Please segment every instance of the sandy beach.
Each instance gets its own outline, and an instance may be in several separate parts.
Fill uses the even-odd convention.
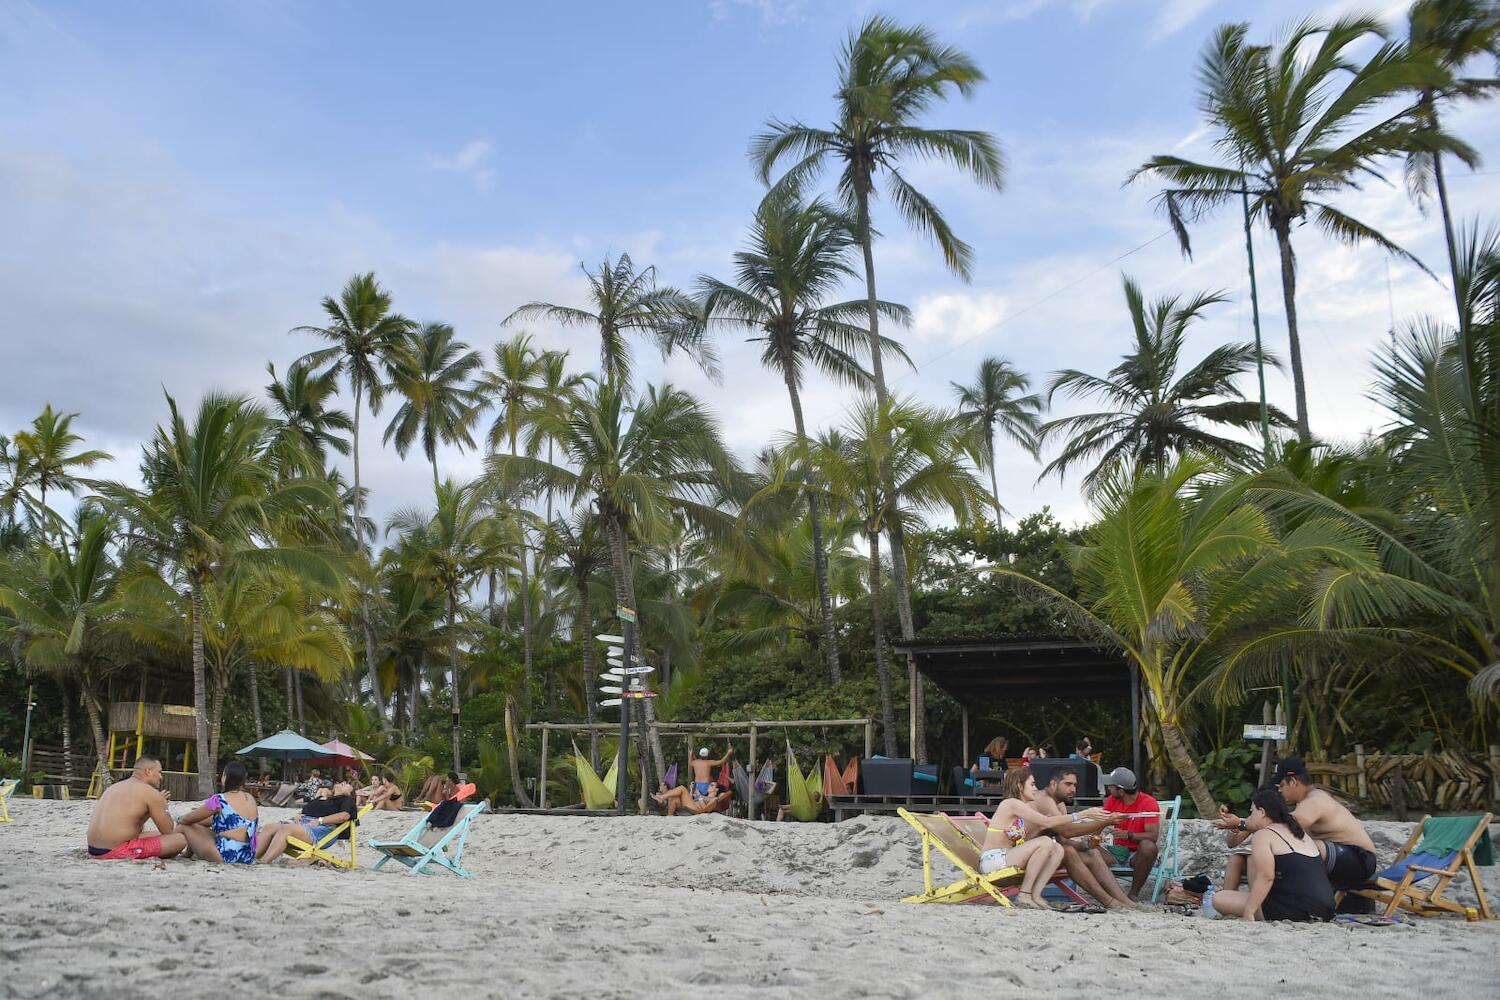
[[[1413,996],[1439,982],[1445,995],[1492,996],[1500,977],[1500,924],[1431,918],[1411,927],[1253,925],[1162,913],[1086,915],[1009,911],[993,906],[910,906],[899,898],[921,888],[919,841],[899,819],[866,818],[836,825],[752,824],[720,817],[609,819],[485,815],[477,820],[463,859],[476,878],[410,876],[393,865],[374,873],[375,853],[362,851],[358,871],[282,867],[228,868],[181,861],[99,863],[84,856],[88,803],[15,800],[12,823],[0,827],[0,997],[138,997],[196,993],[359,998],[432,995],[614,998],[655,996],[914,997],[977,991],[989,996],[1109,994],[1201,997],[1260,992],[1277,996],[1364,997]],[[1184,872],[1221,865],[1205,823],[1184,827]],[[384,813],[366,819],[362,837],[399,837],[415,815]],[[1410,829],[1402,823],[1371,824],[1384,862]],[[1500,900],[1500,868],[1481,869],[1492,901]]]

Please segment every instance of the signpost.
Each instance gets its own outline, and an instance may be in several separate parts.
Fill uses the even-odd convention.
[[[627,761],[630,734],[629,709],[626,702],[656,697],[656,693],[642,687],[641,679],[655,670],[650,665],[633,663],[633,651],[637,616],[633,609],[617,606],[616,613],[623,626],[619,635],[608,633],[599,634],[594,638],[607,645],[606,660],[609,668],[601,672],[601,678],[614,683],[600,685],[600,692],[615,696],[600,700],[600,707],[620,707],[620,752],[622,761]],[[625,815],[628,766],[621,766],[618,771],[616,791],[616,807],[619,815]]]

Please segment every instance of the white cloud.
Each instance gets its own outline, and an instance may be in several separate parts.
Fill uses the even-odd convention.
[[[714,21],[724,21],[730,19],[737,10],[747,10],[759,16],[762,26],[767,27],[774,27],[797,22],[803,19],[801,0],[710,0],[709,11]]]
[[[429,166],[434,170],[462,175],[470,178],[479,192],[486,193],[492,192],[497,173],[492,164],[494,153],[494,143],[485,139],[477,139],[467,143],[451,154],[429,154],[426,159]]]
[[[983,338],[1004,319],[1008,311],[1008,299],[996,293],[965,291],[923,296],[913,305],[913,318],[909,339],[915,343],[945,342],[949,344]]]
[[[1218,0],[1163,0],[1149,34],[1150,40],[1154,42],[1168,38],[1197,21],[1199,17],[1211,7],[1217,4]]]

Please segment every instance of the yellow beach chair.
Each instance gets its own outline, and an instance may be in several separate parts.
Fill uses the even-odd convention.
[[[10,823],[15,821],[8,814],[7,801],[18,785],[18,779],[0,780],[0,822]]]
[[[357,821],[346,821],[334,828],[314,845],[297,837],[288,837],[286,855],[298,859],[308,858],[326,862],[340,869],[352,869],[357,867],[357,852],[358,832]],[[347,859],[333,853],[328,849],[348,832],[349,855]],[[358,810],[357,819],[362,819],[375,807],[368,804]]]
[[[914,814],[900,807],[897,813],[922,836],[924,892],[903,898],[906,903],[955,903],[976,901],[988,897],[1006,908],[1012,905],[1002,891],[1001,886],[1019,881],[1024,875],[1024,869],[1012,866],[985,875],[980,872],[980,844],[967,835],[951,818],[944,814]],[[964,878],[942,887],[934,887],[931,854],[934,847],[963,873]]]
[[[585,807],[590,810],[610,810],[615,808],[617,803],[617,786],[619,763],[618,754],[602,781],[598,776],[587,759],[580,751],[575,741],[573,746],[576,769]]]
[[[1463,916],[1470,920],[1496,918],[1487,899],[1476,865],[1494,865],[1496,854],[1488,831],[1494,815],[1487,813],[1481,816],[1423,817],[1391,865],[1377,872],[1369,888],[1352,890],[1357,894],[1383,904],[1386,918],[1395,915],[1398,909],[1426,917],[1445,913]],[[1470,907],[1442,896],[1453,880],[1466,872],[1470,876],[1478,907]]]

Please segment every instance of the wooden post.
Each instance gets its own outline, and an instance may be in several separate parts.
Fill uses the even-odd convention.
[[[550,726],[544,726],[541,731],[541,758],[538,795],[539,809],[547,809],[547,779],[548,757],[548,746]]]
[[[1132,660],[1130,664],[1130,696],[1132,755],[1132,768],[1139,781],[1143,780],[1141,744],[1140,682],[1138,665]]]
[[[971,762],[970,751],[969,712],[966,705],[961,705],[962,752],[962,764],[966,769]]]
[[[755,802],[754,797],[755,791],[758,737],[756,723],[752,721],[750,725],[749,738],[748,775],[748,796],[746,804],[746,820],[755,820],[754,809]]]
[[[1268,739],[1262,739],[1262,753],[1260,765],[1258,786],[1262,787],[1266,785],[1270,772],[1270,762],[1272,741]],[[1264,701],[1262,714],[1263,726],[1271,725],[1273,718],[1273,710],[1269,701]]]
[[[1490,744],[1488,748],[1488,757],[1491,775],[1491,811],[1497,811],[1500,807],[1500,745]]]
[[[1398,764],[1393,772],[1391,780],[1391,809],[1395,820],[1403,822],[1407,820],[1407,789],[1404,768],[1405,764]]]
[[[1369,793],[1365,750],[1362,743],[1356,743],[1355,750],[1356,776],[1358,796],[1361,802],[1369,803]]]
[[[866,719],[865,724],[865,759],[868,760],[873,756],[874,738],[874,733],[873,720]]]

